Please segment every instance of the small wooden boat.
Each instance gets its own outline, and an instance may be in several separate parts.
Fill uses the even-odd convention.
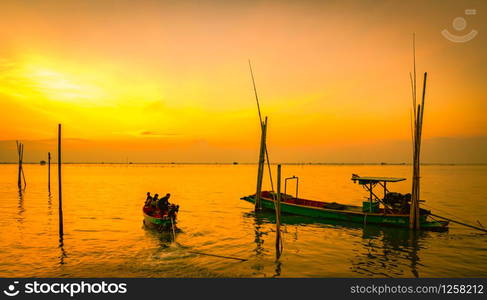
[[[386,226],[390,226],[409,227],[409,205],[407,200],[408,196],[397,193],[390,193],[386,186],[386,182],[396,182],[406,180],[402,178],[378,177],[358,177],[356,174],[351,180],[358,181],[370,194],[368,201],[364,201],[362,206],[347,205],[334,202],[325,202],[300,198],[296,195],[294,197],[285,193],[281,195],[281,212],[285,213],[325,219],[345,221],[364,224],[374,224]],[[448,222],[436,220],[430,215],[430,211],[421,208],[420,213],[420,225],[421,229],[434,230],[440,231],[448,229]],[[275,200],[278,194],[268,191],[261,192],[261,200],[262,208],[275,210]],[[380,184],[384,189],[384,199],[379,199],[373,191],[374,185]],[[241,199],[255,204],[255,194],[243,197]]]
[[[168,210],[162,211],[156,208],[149,206],[144,206],[143,209],[144,221],[143,221],[146,226],[156,228],[160,230],[170,230],[176,224],[176,220],[179,206],[172,204]]]

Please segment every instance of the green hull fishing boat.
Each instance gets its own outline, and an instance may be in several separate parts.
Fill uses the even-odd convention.
[[[383,226],[394,226],[407,228],[409,225],[409,206],[411,195],[389,192],[386,186],[387,182],[396,182],[406,180],[402,178],[376,177],[360,177],[357,175],[353,175],[352,180],[356,181],[368,191],[370,195],[368,201],[364,201],[362,206],[358,206],[304,199],[298,197],[296,187],[296,195],[281,194],[281,212],[291,214],[323,219],[336,220],[364,224],[375,224]],[[428,210],[420,209],[420,229],[442,231],[448,229],[448,221],[435,220]],[[274,199],[277,199],[277,194],[269,191],[263,191],[260,198],[263,209],[275,210],[275,203]],[[374,194],[373,188],[378,184],[384,188],[384,197],[381,199]],[[243,197],[241,199],[255,204],[256,198],[256,194]]]

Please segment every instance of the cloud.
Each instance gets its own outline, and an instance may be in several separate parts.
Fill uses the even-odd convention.
[[[141,134],[139,135],[146,136],[164,137],[179,136],[180,136],[180,134],[172,133],[164,133],[149,131],[143,131],[139,133]]]
[[[113,134],[121,136],[140,137],[148,137],[146,138],[156,137],[160,138],[167,137],[178,137],[182,136],[182,134],[171,132],[164,132],[156,131],[145,129],[141,130],[131,130],[127,131],[113,132]]]

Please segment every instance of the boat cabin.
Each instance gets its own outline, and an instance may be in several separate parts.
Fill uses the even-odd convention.
[[[411,194],[402,194],[394,192],[390,192],[387,187],[387,183],[392,183],[406,180],[406,178],[386,177],[363,177],[353,173],[351,180],[355,183],[357,183],[370,193],[369,194],[368,200],[362,203],[362,210],[365,212],[379,212],[381,203],[384,207],[384,211],[391,213],[407,213],[409,210],[409,203],[411,198]],[[378,184],[383,190],[383,197],[381,198],[376,194],[374,190],[377,186]]]

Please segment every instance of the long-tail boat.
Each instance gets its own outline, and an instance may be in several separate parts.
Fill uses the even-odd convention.
[[[363,186],[369,193],[368,199],[359,206],[299,198],[297,193],[298,189],[297,187],[295,197],[286,193],[286,188],[283,195],[281,193],[281,212],[290,214],[301,215],[316,218],[345,221],[356,223],[367,224],[375,224],[383,226],[388,226],[409,227],[409,207],[411,198],[411,194],[402,194],[388,191],[387,183],[401,182],[406,178],[380,177],[363,177],[353,174],[352,180]],[[431,215],[430,210],[420,209],[420,229],[443,231],[448,229],[448,221],[437,220]],[[263,191],[261,194],[261,204],[264,209],[275,210],[275,199],[277,199],[277,194],[270,191]],[[384,197],[380,198],[375,194],[374,189],[378,185],[382,186],[384,191]],[[241,199],[255,204],[255,194],[243,197]]]
[[[169,230],[175,225],[178,211],[180,206],[171,204],[167,210],[162,211],[154,207],[147,205],[143,207],[143,212],[144,218],[143,223],[147,226],[156,228],[160,230]]]

